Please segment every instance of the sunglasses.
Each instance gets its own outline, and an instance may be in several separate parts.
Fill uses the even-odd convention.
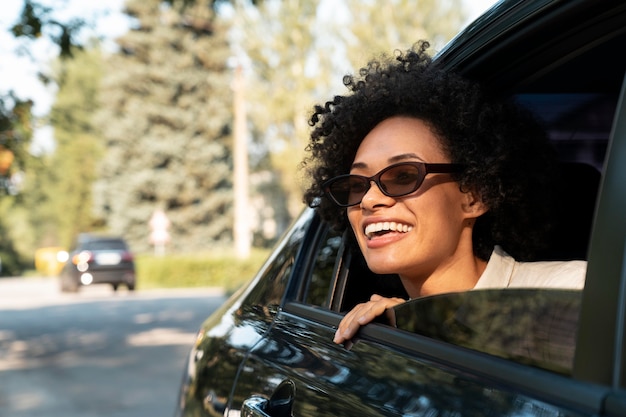
[[[335,177],[323,183],[323,189],[333,202],[342,207],[348,207],[360,204],[363,198],[370,188],[372,180],[384,195],[391,197],[400,197],[413,193],[421,186],[426,176],[431,173],[448,173],[459,172],[462,168],[460,164],[438,163],[405,162],[388,166],[373,176],[369,177],[358,175],[348,174]]]

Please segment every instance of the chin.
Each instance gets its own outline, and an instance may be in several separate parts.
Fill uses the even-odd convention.
[[[368,260],[366,257],[366,262],[369,269],[373,272],[377,274],[397,274],[399,270],[399,266],[395,264],[391,264],[387,261],[383,262],[374,260]]]

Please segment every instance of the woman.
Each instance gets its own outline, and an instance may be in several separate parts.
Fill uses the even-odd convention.
[[[515,103],[493,97],[475,83],[437,68],[426,51],[429,43],[421,42],[404,54],[372,61],[355,76],[346,76],[344,82],[352,94],[337,97],[323,106],[316,106],[310,122],[313,128],[308,149],[310,156],[304,163],[313,182],[304,195],[307,203],[316,207],[322,218],[338,228],[350,227],[370,269],[379,274],[398,274],[410,298],[442,293],[490,287],[547,287],[582,288],[586,268],[586,262],[518,262],[531,260],[548,228],[551,190],[548,185],[554,174],[554,155],[541,128],[530,115]],[[374,294],[369,302],[356,306],[341,322],[334,340],[341,343],[351,338],[361,325],[368,323],[388,308],[406,300],[385,298]]]

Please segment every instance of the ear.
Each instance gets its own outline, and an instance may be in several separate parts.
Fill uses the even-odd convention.
[[[469,191],[464,193],[464,200],[462,204],[462,208],[468,219],[469,218],[475,218],[479,217],[488,211],[488,207],[483,201],[481,197],[474,191]]]

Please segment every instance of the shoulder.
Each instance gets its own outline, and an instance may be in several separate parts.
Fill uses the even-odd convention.
[[[587,266],[587,261],[518,262],[496,245],[492,254],[486,269],[479,280],[475,288],[502,288],[511,287],[544,288],[583,289]]]
[[[553,288],[582,289],[584,285],[587,266],[587,261],[545,261],[541,262],[516,262],[516,267],[511,280],[510,287],[532,287]]]

